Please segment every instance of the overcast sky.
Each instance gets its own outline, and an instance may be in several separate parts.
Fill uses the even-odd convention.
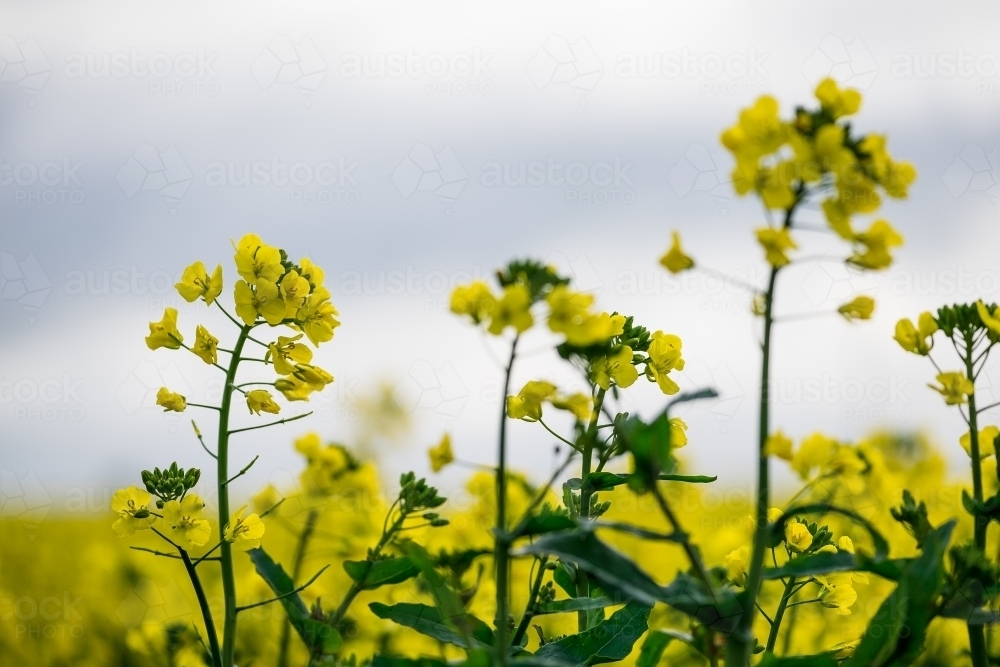
[[[685,387],[715,385],[722,398],[687,410],[692,445],[684,452],[691,469],[746,488],[753,467],[759,352],[746,294],[699,273],[672,280],[656,265],[675,227],[701,265],[759,284],[765,269],[750,230],[764,222],[757,202],[732,197],[729,156],[719,149],[718,133],[761,93],[775,94],[787,115],[828,74],[866,95],[855,129],[888,133],[890,152],[915,164],[920,175],[907,202],[886,204],[882,212],[907,238],[891,271],[853,275],[835,262],[788,269],[779,286],[779,313],[829,311],[860,292],[877,298],[874,320],[853,326],[832,315],[781,324],[776,332],[774,424],[797,438],[818,429],[848,441],[880,429],[929,432],[960,466],[960,418],[926,387],[933,369],[892,342],[894,321],[947,302],[1000,299],[1000,163],[1000,51],[996,38],[1000,9],[995,3],[959,3],[931,13],[900,3],[803,3],[383,2],[5,2],[0,30],[0,245],[3,281],[0,302],[0,461],[5,499],[23,495],[24,504],[66,509],[67,490],[86,490],[100,506],[112,487],[138,482],[138,469],[166,464],[207,465],[186,421],[151,407],[156,388],[165,383],[205,399],[220,380],[192,354],[148,351],[142,339],[165,305],[180,307],[182,331],[204,321],[224,341],[233,334],[215,314],[183,303],[170,286],[193,259],[225,266],[228,300],[234,276],[230,240],[250,231],[322,266],[344,325],[317,358],[338,380],[315,404],[315,418],[250,436],[236,446],[235,462],[264,454],[237,491],[243,495],[300,467],[289,441],[311,427],[330,439],[352,439],[358,430],[352,400],[388,382],[411,415],[414,430],[406,442],[379,450],[389,477],[408,467],[426,471],[425,448],[449,430],[461,458],[487,464],[494,457],[502,348],[446,312],[449,288],[521,255],[556,263],[606,309],[635,314],[640,324],[682,336],[688,367],[680,376]],[[540,479],[551,465],[550,438],[535,424],[511,428],[512,463]],[[513,385],[538,376],[572,386],[580,381],[544,351],[551,339],[539,334],[527,342]],[[628,392],[625,407],[650,415],[664,403],[655,386],[641,382]],[[846,252],[825,235],[801,233],[802,255]],[[980,386],[989,402],[1000,399],[1000,359],[988,366]],[[446,489],[460,484],[467,471],[453,470],[437,478]]]

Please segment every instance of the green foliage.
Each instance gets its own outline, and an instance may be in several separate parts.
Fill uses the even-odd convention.
[[[141,471],[141,479],[147,491],[157,497],[157,507],[162,508],[165,502],[181,498],[191,489],[195,487],[200,479],[201,471],[196,468],[185,469],[178,467],[178,463],[174,462],[168,467],[161,471],[158,467],[151,471],[145,470]]]

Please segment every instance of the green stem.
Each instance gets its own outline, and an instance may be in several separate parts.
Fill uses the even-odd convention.
[[[769,419],[770,413],[769,388],[770,380],[771,340],[776,282],[781,267],[772,265],[767,290],[764,295],[765,300],[760,392],[758,444],[758,471],[756,509],[756,526],[743,604],[743,611],[738,625],[728,643],[726,667],[744,667],[750,664],[751,653],[756,643],[752,633],[756,610],[756,604],[761,585],[767,527],[767,512],[770,505],[769,472],[769,461],[765,451],[766,442],[770,431]],[[784,230],[791,227],[794,213],[805,192],[804,184],[797,188],[795,202],[786,210],[783,226]]]
[[[692,544],[687,533],[683,529],[678,519],[659,488],[654,485],[653,493],[662,512],[670,524],[674,532],[685,536],[682,546],[691,565],[698,577],[705,585],[711,594],[713,587],[705,565],[696,546]]]
[[[969,406],[970,450],[972,467],[973,487],[974,496],[977,502],[981,504],[983,500],[982,475],[978,435],[978,427],[975,390],[968,396]],[[971,656],[973,667],[986,667],[988,660],[984,629],[982,625],[973,625],[969,624],[968,629]],[[970,332],[965,333],[965,355],[966,375],[970,382],[975,382],[973,351],[974,346]],[[976,547],[985,553],[987,523],[978,516],[974,516],[974,539]]]
[[[594,448],[597,437],[597,425],[607,390],[600,388],[595,398],[593,414],[583,441],[581,473],[580,518],[587,521],[590,516],[590,504],[594,491],[587,479],[592,470]],[[577,573],[577,591],[578,597],[586,598],[590,597],[589,575],[578,568]],[[590,611],[578,611],[578,632],[583,632],[589,628]]]
[[[510,550],[511,542],[507,534],[506,499],[506,428],[507,418],[506,403],[519,337],[515,337],[512,343],[509,361],[505,371],[504,385],[501,397],[501,411],[498,445],[498,462],[496,480],[497,510],[496,525],[497,536],[495,542],[496,616],[496,664],[500,666],[505,665],[509,640],[509,630],[508,626],[509,606]]]
[[[773,653],[774,648],[778,635],[781,623],[791,597],[794,595],[795,577],[791,577],[786,584],[781,598],[777,607],[765,648],[765,653]]]
[[[543,582],[547,557],[543,557],[538,560],[539,569],[531,588],[528,601],[523,615],[512,639],[512,645],[519,645],[526,632],[531,620],[534,616],[537,599]]]
[[[292,577],[293,584],[301,575],[301,570],[303,565],[308,544],[313,534],[318,516],[318,511],[314,509],[308,513],[303,529],[298,538],[293,566]],[[282,632],[279,645],[279,651],[277,663],[278,667],[287,667],[291,628],[290,620],[286,617],[282,626]]]
[[[212,662],[215,667],[220,667],[222,663],[219,643],[216,630],[207,598],[194,564],[185,550],[179,548],[178,551],[190,578],[202,613],[208,639]]]
[[[217,447],[217,483],[219,519],[220,532],[224,530],[230,519],[229,494],[227,483],[229,479],[228,468],[229,418],[234,384],[242,350],[251,330],[250,326],[242,326],[226,375],[220,411]],[[223,629],[222,667],[234,667],[237,621],[235,577],[231,544],[223,539],[220,549],[220,557],[225,613]]]

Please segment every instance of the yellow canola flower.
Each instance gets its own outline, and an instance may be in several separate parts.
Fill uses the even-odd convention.
[[[892,159],[886,148],[886,139],[885,135],[869,134],[862,139],[859,146],[862,151],[868,155],[866,163],[875,178],[889,196],[899,199],[905,198],[908,194],[908,188],[916,180],[916,171],[912,164],[905,162],[897,162]]]
[[[429,449],[428,452],[432,470],[437,473],[450,463],[454,461],[454,457],[451,444],[450,434],[445,433],[440,441],[436,446]]]
[[[207,364],[213,364],[217,363],[217,348],[219,340],[215,337],[202,325],[197,325],[196,330],[196,339],[191,351],[200,358]]]
[[[326,371],[316,366],[308,364],[296,364],[293,375],[307,385],[314,391],[322,391],[326,385],[334,382],[334,377]]]
[[[792,188],[796,170],[796,164],[791,161],[784,161],[773,167],[759,167],[755,174],[755,188],[760,195],[765,206],[769,209],[788,209],[795,200],[795,194]]]
[[[496,303],[492,313],[488,331],[494,335],[500,335],[508,327],[513,327],[518,333],[522,333],[533,325],[533,318],[530,311],[531,297],[527,287],[521,284],[514,284],[506,287],[502,296]]]
[[[183,341],[183,337],[177,328],[177,309],[167,307],[164,311],[162,321],[149,323],[149,334],[145,339],[147,346],[151,351],[163,347],[170,349],[176,349],[180,348]]]
[[[738,586],[744,586],[746,582],[750,554],[749,547],[744,545],[738,548],[725,556],[725,560],[727,573],[727,578]]]
[[[769,523],[775,523],[784,515],[784,511],[779,508],[769,508],[767,512],[767,519]]]
[[[320,343],[330,341],[334,335],[334,329],[341,324],[336,318],[339,313],[330,301],[330,293],[325,287],[317,287],[309,296],[296,314],[297,326],[317,348]]]
[[[807,479],[813,470],[821,470],[833,460],[837,453],[839,445],[836,441],[820,433],[814,433],[804,440],[792,458],[791,467],[799,474],[802,479]]]
[[[675,230],[672,234],[672,244],[668,251],[661,258],[659,263],[672,274],[677,274],[694,267],[694,260],[683,252],[681,246],[680,235]]]
[[[849,88],[841,89],[832,78],[827,78],[820,82],[815,90],[815,96],[820,102],[822,107],[830,112],[834,118],[855,114],[860,108],[862,97],[859,91]]]
[[[246,402],[251,413],[259,415],[262,411],[273,414],[278,414],[280,410],[280,406],[275,402],[271,394],[265,390],[252,390],[246,394]]]
[[[277,285],[261,278],[254,287],[242,280],[236,283],[234,296],[236,313],[248,326],[252,326],[259,316],[273,326],[280,324],[285,317],[286,309],[285,303],[280,297]]]
[[[860,252],[856,252],[848,259],[849,263],[865,269],[880,270],[888,267],[892,264],[891,248],[903,245],[904,238],[885,220],[876,220],[866,232],[862,232],[855,235],[855,241],[865,248]]]
[[[606,356],[599,357],[591,364],[590,377],[595,384],[606,391],[610,388],[612,381],[617,387],[626,388],[630,386],[638,379],[638,372],[632,364],[633,352],[630,346],[620,346],[617,350]]]
[[[657,331],[652,334],[650,345],[648,349],[649,361],[646,368],[646,373],[650,380],[657,383],[662,393],[672,395],[678,393],[680,389],[674,380],[668,376],[672,370],[684,370],[685,362],[682,356],[682,341],[678,336]]]
[[[919,315],[917,327],[907,318],[899,320],[896,325],[894,338],[904,350],[926,356],[933,347],[931,337],[938,329],[937,321],[930,312],[925,312]]]
[[[156,397],[156,405],[163,407],[165,412],[169,411],[178,412],[183,412],[186,408],[186,400],[184,396],[170,391],[165,387],[161,387],[158,391]]]
[[[453,290],[450,300],[450,309],[452,313],[469,316],[475,324],[479,324],[491,315],[496,305],[496,299],[487,284],[482,281],[475,281],[467,285],[460,285]]]
[[[152,498],[148,492],[135,486],[130,486],[124,489],[120,489],[115,492],[111,500],[111,508],[119,517],[112,526],[115,533],[120,537],[127,537],[140,530],[148,529],[154,524],[156,517],[151,514],[149,508]]]
[[[175,284],[175,287],[182,298],[189,303],[193,302],[199,298],[203,298],[206,304],[210,306],[221,293],[223,287],[222,266],[218,265],[209,277],[204,264],[199,260],[186,268],[182,274],[181,281]]]
[[[726,148],[732,152],[738,163],[742,162],[755,164],[759,158],[777,151],[787,140],[789,135],[789,128],[779,117],[779,104],[773,96],[765,95],[757,99],[753,106],[743,109],[740,113],[738,123],[724,131],[720,140]]]
[[[769,456],[774,456],[790,462],[793,458],[792,448],[793,444],[791,439],[786,436],[782,431],[779,430],[769,436],[765,442],[764,453]]]
[[[992,310],[985,305],[981,299],[976,302],[977,311],[984,326],[993,334],[1000,335],[1000,308],[994,306]]]
[[[506,401],[507,413],[509,418],[532,422],[537,421],[542,417],[542,404],[556,393],[556,385],[543,381],[533,381],[526,383],[516,396],[507,396]]]
[[[279,285],[281,297],[285,305],[285,313],[284,317],[294,319],[299,308],[305,301],[310,292],[310,285],[307,279],[294,270],[290,270],[281,280]]]
[[[785,541],[787,545],[795,551],[802,552],[806,551],[812,544],[813,538],[806,525],[801,523],[794,519],[790,519],[785,525]]]
[[[211,526],[208,520],[201,517],[205,504],[197,494],[189,493],[182,499],[166,501],[162,510],[164,522],[171,528],[170,535],[173,540],[189,550],[193,546],[202,546],[206,544],[211,534]]]
[[[264,244],[256,234],[245,234],[236,245],[236,252],[234,259],[239,274],[249,285],[257,285],[259,281],[265,281],[272,284],[277,283],[284,272],[284,268],[281,263],[281,254],[279,249]]]
[[[768,227],[756,229],[756,235],[758,242],[764,250],[766,261],[775,268],[779,268],[788,264],[790,260],[786,254],[787,250],[798,248],[787,229],[775,229]]]
[[[821,604],[825,607],[836,609],[838,615],[847,615],[851,613],[850,608],[857,600],[857,593],[852,585],[853,579],[851,573],[838,573],[827,577],[819,576],[815,577],[824,587]]]
[[[232,544],[236,548],[242,551],[247,551],[260,546],[262,537],[265,531],[265,525],[257,514],[253,513],[244,518],[244,514],[248,506],[243,505],[232,517],[224,532],[224,539]]]
[[[967,403],[968,396],[974,392],[974,386],[964,373],[958,372],[944,372],[938,374],[935,379],[941,386],[936,386],[932,384],[928,384],[928,386],[941,394],[944,398],[947,405],[961,405]]]
[[[553,407],[570,412],[581,422],[589,422],[593,415],[593,409],[591,396],[577,392],[570,395],[564,396],[554,396],[549,399]]]
[[[859,320],[866,320],[870,319],[875,307],[875,301],[870,297],[862,295],[857,297],[851,301],[842,305],[838,308],[838,312],[848,321]]]
[[[299,263],[300,273],[314,287],[322,287],[324,280],[324,274],[323,270],[308,258],[302,258]]]
[[[294,375],[280,378],[275,381],[274,385],[277,390],[282,393],[286,400],[293,401],[308,401],[310,395],[313,391],[312,387]]]
[[[981,460],[989,457],[995,455],[995,448],[994,441],[1000,434],[1000,430],[997,426],[989,425],[990,426],[981,427],[978,432],[978,453]],[[960,437],[960,444],[969,456],[972,457],[971,444],[971,432],[967,432]]]
[[[276,372],[280,375],[291,375],[295,370],[295,364],[302,363],[309,363],[312,359],[313,353],[306,345],[296,342],[302,338],[302,333],[292,337],[278,336],[277,341],[269,344],[268,351],[265,355],[265,360],[272,363]]]
[[[671,449],[677,449],[685,447],[688,443],[687,431],[688,425],[679,417],[673,417],[668,420],[670,443]]]
[[[852,541],[850,537],[846,536],[842,536],[838,542],[838,547],[840,551],[843,551],[851,554],[855,554],[855,549]]]

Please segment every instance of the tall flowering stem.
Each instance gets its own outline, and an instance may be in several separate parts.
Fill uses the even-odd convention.
[[[505,400],[501,400],[501,410],[498,443],[498,460],[496,477],[497,511],[496,526],[497,534],[495,542],[496,593],[497,597],[496,608],[496,661],[499,666],[505,663],[509,637],[507,619],[509,614],[510,596],[509,584],[510,574],[510,553],[511,543],[507,533],[506,478],[506,432],[507,414]],[[505,370],[503,397],[508,395],[512,371],[516,356],[516,352],[519,336],[513,339],[508,365]]]

